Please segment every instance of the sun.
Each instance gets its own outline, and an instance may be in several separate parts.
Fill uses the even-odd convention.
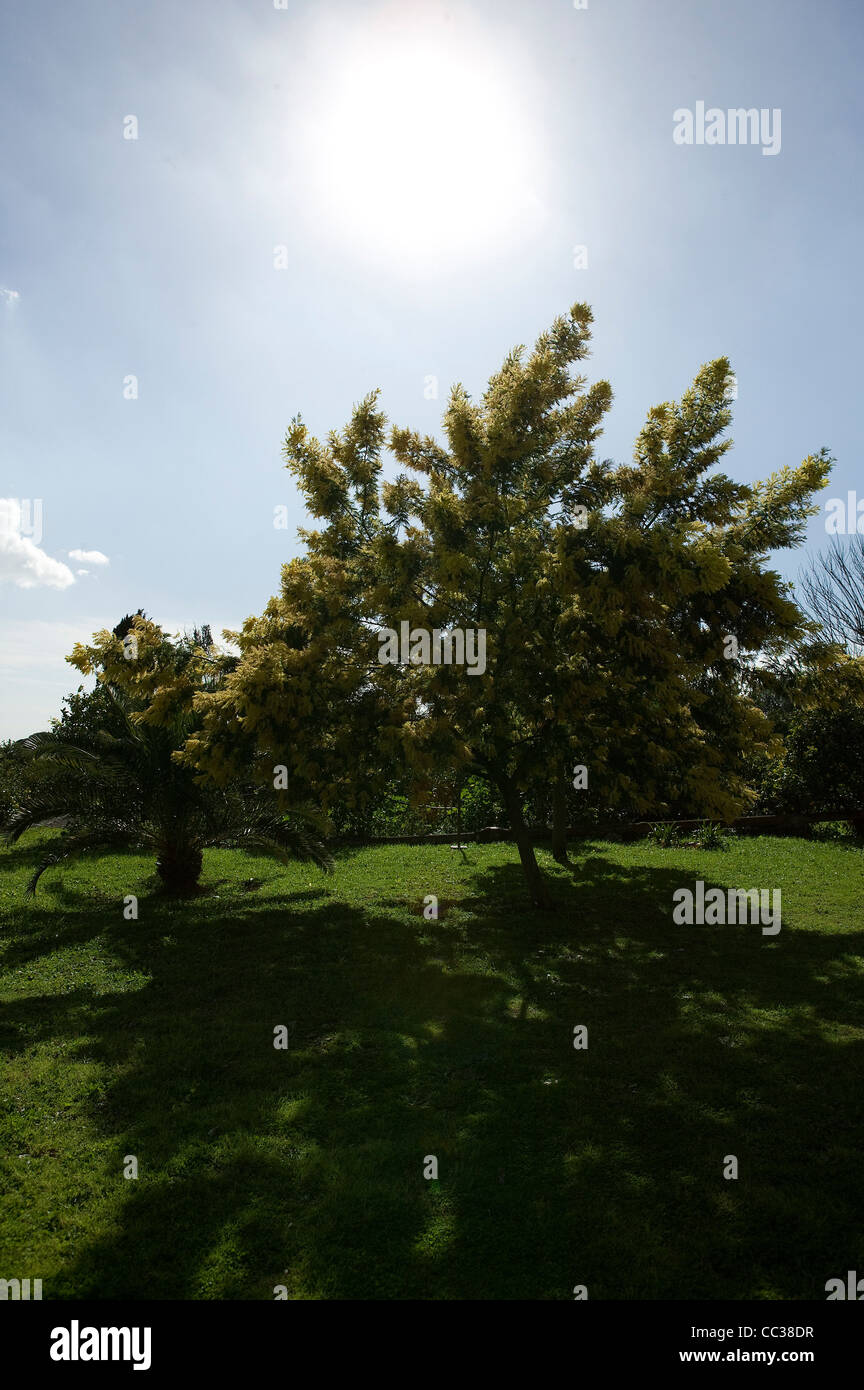
[[[524,82],[495,48],[492,37],[437,23],[416,21],[396,25],[378,24],[344,37],[337,51],[330,51],[319,73],[322,82],[311,103],[306,126],[307,166],[314,209],[327,230],[360,249],[409,263],[467,257],[514,242],[536,223],[540,202],[537,190],[540,151],[522,96]]]

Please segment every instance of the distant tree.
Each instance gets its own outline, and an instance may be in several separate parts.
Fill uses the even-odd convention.
[[[864,811],[864,704],[850,702],[840,709],[820,706],[803,709],[797,713],[786,736],[783,754],[774,771],[770,787],[778,810],[808,814],[826,814]]]
[[[844,540],[836,538],[828,548],[817,553],[800,579],[802,606],[809,617],[819,624],[826,640],[844,648],[852,655],[864,655],[864,535],[856,534]]]
[[[864,811],[864,659],[819,641],[809,641],[792,653],[792,658],[776,675],[776,680],[756,695],[771,717],[780,740],[772,758],[753,756],[750,777],[758,792],[758,810],[807,814],[826,814]]]
[[[83,686],[65,696],[62,704],[60,716],[52,721],[52,732],[63,742],[76,744],[91,749],[97,745],[99,734],[103,731],[119,736],[123,732],[124,722],[122,715],[107,686],[98,681],[92,690],[88,690]]]
[[[0,818],[3,822],[7,819],[28,783],[28,766],[32,757],[31,751],[26,747],[26,740],[4,740],[0,745]]]
[[[113,629],[113,635],[121,640],[125,637],[133,630],[136,618],[147,620],[147,616],[143,609],[138,608],[135,614],[126,614]]]

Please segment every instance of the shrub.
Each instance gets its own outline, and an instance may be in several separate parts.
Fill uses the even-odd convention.
[[[652,846],[662,848],[672,848],[681,845],[681,836],[676,824],[665,822],[654,822],[650,828],[646,840]]]
[[[837,820],[835,821],[814,823],[811,828],[810,833],[811,838],[818,841],[859,845],[862,840],[862,833],[854,823],[846,820]]]
[[[695,846],[701,849],[727,849],[731,832],[724,826],[715,822],[705,821],[698,826],[694,831],[690,832],[689,839]]]

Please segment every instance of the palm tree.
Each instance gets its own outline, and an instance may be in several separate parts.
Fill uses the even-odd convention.
[[[26,741],[34,756],[32,766],[38,774],[17,798],[3,828],[7,841],[14,844],[26,830],[46,820],[62,817],[66,823],[62,834],[50,844],[26,886],[31,895],[45,870],[90,849],[134,846],[150,848],[156,855],[156,869],[165,890],[174,895],[197,891],[205,847],[236,847],[273,855],[284,862],[293,858],[309,861],[328,873],[333,867],[320,822],[306,811],[281,812],[273,794],[250,785],[221,790],[202,783],[192,770],[179,765],[171,755],[184,744],[195,723],[191,711],[180,711],[167,727],[146,721],[125,692],[102,681],[97,689],[107,698],[106,719],[85,748],[63,740],[62,725],[49,734],[36,734]]]

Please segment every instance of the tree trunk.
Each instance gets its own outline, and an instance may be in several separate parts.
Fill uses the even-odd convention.
[[[156,868],[166,892],[172,895],[185,895],[193,893],[197,890],[203,863],[203,857],[200,848],[186,844],[166,843],[161,846],[157,859]]]
[[[539,909],[548,910],[554,907],[547,885],[536,859],[532,841],[524,821],[519,793],[511,784],[500,787],[512,834],[518,849],[532,904]]]
[[[557,777],[553,785],[553,804],[552,808],[553,816],[551,846],[553,857],[559,864],[566,865],[570,863],[567,851],[568,806],[566,784]]]

